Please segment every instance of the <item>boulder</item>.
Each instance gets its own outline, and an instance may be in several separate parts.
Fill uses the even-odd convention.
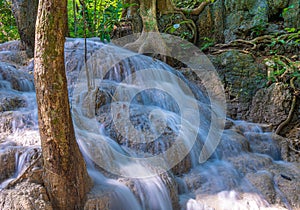
[[[16,67],[8,63],[2,62],[0,62],[0,81],[2,80],[6,81],[10,83],[10,87],[15,90],[20,91],[28,92],[30,91],[34,91],[34,86],[33,75],[28,74],[27,72],[21,71],[16,69]]]
[[[27,65],[28,60],[29,60],[27,56],[25,51],[0,51],[0,60],[1,62],[5,62],[16,65],[17,66],[23,66]]]
[[[292,95],[289,89],[285,84],[281,83],[273,83],[270,87],[261,89],[257,92],[253,98],[252,103],[249,114],[248,120],[258,123],[264,123],[271,124],[276,127],[287,118],[290,108],[292,97]]]
[[[262,79],[266,73],[263,67],[256,63],[252,56],[248,54],[241,53],[235,50],[225,52],[218,55],[212,56],[210,58],[218,73],[224,85],[224,87],[228,105],[227,110],[227,114],[230,118],[237,119],[245,119],[248,110],[252,99],[257,90],[265,84],[266,80]]]
[[[226,0],[224,4],[225,8],[225,31],[224,29],[225,42],[229,42],[235,39],[240,38],[244,38],[249,35],[253,32],[258,33],[255,35],[260,35],[260,33],[264,31],[268,21],[268,12],[269,8],[267,0],[261,0],[257,1],[249,0]]]
[[[256,153],[265,154],[271,157],[275,160],[282,160],[281,153],[281,146],[280,142],[278,142],[274,141],[272,137],[273,137],[272,133],[263,133],[249,132],[245,132],[244,134],[246,137],[249,143],[251,152]]]
[[[238,155],[242,153],[243,152],[249,152],[250,150],[249,144],[245,136],[242,135],[231,129],[227,130],[224,130],[222,136],[221,140],[216,150],[216,154],[217,153],[219,158],[225,159],[229,157],[233,157]]]
[[[26,107],[27,103],[24,97],[19,93],[15,91],[1,91],[0,94],[0,112],[3,112],[16,110],[23,107]],[[0,86],[1,84],[1,79],[0,81]],[[2,113],[0,114],[1,116],[2,114]]]
[[[263,170],[270,166],[273,162],[272,158],[266,155],[261,154],[247,153],[242,153],[242,154],[238,156],[232,157],[227,158],[227,159],[234,167],[237,171],[239,173],[242,175],[246,175],[248,173],[252,173],[261,170]]]

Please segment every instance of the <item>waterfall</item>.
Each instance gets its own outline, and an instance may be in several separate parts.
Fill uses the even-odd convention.
[[[112,209],[167,209],[191,209],[274,209],[272,203],[279,202],[287,209],[292,209],[291,201],[282,188],[281,178],[293,180],[297,178],[297,166],[283,162],[280,148],[270,132],[265,132],[263,128],[257,124],[231,120],[232,126],[224,131],[225,111],[221,100],[217,103],[212,103],[221,97],[212,72],[202,75],[203,87],[199,87],[189,81],[178,71],[163,62],[144,55],[138,54],[112,44],[104,44],[95,39],[89,39],[87,43],[89,61],[84,64],[84,39],[67,39],[65,46],[65,53],[69,93],[76,138],[87,164],[89,174],[95,184],[88,196],[86,209],[101,209],[104,203]],[[36,97],[29,77],[22,76],[20,81],[12,83],[9,74],[16,75],[17,73],[1,74],[0,75],[0,89],[17,95],[25,103],[7,114],[12,114],[11,132],[4,140],[14,142],[21,149],[15,153],[15,171],[11,178],[1,183],[0,188],[18,176],[30,161],[33,152],[40,143],[38,135]],[[259,186],[269,182],[270,190],[266,192]],[[204,63],[205,68],[210,67],[210,63],[198,55]],[[211,73],[211,78],[208,83],[206,80]],[[193,56],[183,55],[191,60]],[[88,68],[88,75],[84,69]]]

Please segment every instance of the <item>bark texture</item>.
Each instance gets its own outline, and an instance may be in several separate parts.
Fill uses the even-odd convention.
[[[86,166],[83,158],[76,141],[72,122],[68,97],[64,60],[64,45],[67,26],[67,0],[40,0],[39,3],[36,29],[35,52],[35,69],[34,76],[37,96],[39,120],[39,126],[42,144],[44,168],[43,180],[54,209],[82,209],[84,204],[87,191],[90,189],[91,182],[86,170]]]
[[[39,0],[12,0],[12,8],[14,16],[15,17],[18,29],[22,43],[26,49],[29,57],[33,57],[34,52],[35,30],[35,26],[37,14],[38,4]]]

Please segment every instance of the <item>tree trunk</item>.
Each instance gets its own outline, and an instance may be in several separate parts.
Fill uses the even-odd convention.
[[[35,27],[37,12],[38,4],[38,0],[12,0],[12,9],[16,22],[18,29],[19,34],[23,45],[26,49],[28,57],[33,57],[34,50],[35,32]]]
[[[67,0],[40,0],[39,3],[36,29],[35,52],[35,70],[34,75],[38,106],[39,124],[42,145],[44,168],[43,181],[52,202],[54,209],[82,209],[85,201],[86,194],[90,188],[91,182],[86,170],[86,166],[83,158],[76,141],[72,122],[68,97],[67,84],[65,72],[64,55],[64,45],[67,26]]]

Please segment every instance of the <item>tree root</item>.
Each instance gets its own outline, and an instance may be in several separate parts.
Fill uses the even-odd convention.
[[[180,11],[186,14],[191,15],[198,15],[203,11],[205,7],[211,3],[212,2],[205,0],[207,1],[203,1],[197,8],[191,9],[178,8],[174,7],[175,12],[176,11]]]
[[[243,50],[231,48],[227,48],[229,49],[221,49],[210,53],[213,55],[222,54],[220,53],[228,52],[234,50],[235,50],[242,53],[251,55],[254,59],[255,57],[252,52],[251,52],[247,50]]]
[[[137,52],[141,54],[146,53],[158,53],[158,52],[162,54],[167,55],[167,50],[168,50],[165,42],[159,33],[152,32],[148,33],[146,32],[142,32],[142,33],[138,39],[135,42],[126,44],[124,47],[130,50]]]
[[[186,22],[188,28],[192,31],[193,37],[193,44],[196,44],[198,36],[197,33],[197,29],[196,25],[192,19],[190,19],[186,18],[185,14],[181,11],[171,10],[170,11],[166,11],[161,14],[175,14],[173,13],[180,14],[182,16],[183,20],[187,22],[187,24]],[[191,22],[188,22],[189,21]]]
[[[277,134],[279,134],[284,127],[289,123],[292,118],[292,115],[294,111],[296,104],[297,98],[295,94],[294,93],[293,97],[290,110],[289,111],[288,117],[278,126],[275,132]],[[290,81],[290,85],[294,90],[295,91],[294,81],[296,78],[297,77],[293,77]]]
[[[289,149],[290,149],[294,152],[300,154],[300,151],[298,150],[293,146],[291,145],[295,144],[299,144],[300,146],[300,141],[297,139],[291,140],[293,139],[285,139],[288,144]]]

